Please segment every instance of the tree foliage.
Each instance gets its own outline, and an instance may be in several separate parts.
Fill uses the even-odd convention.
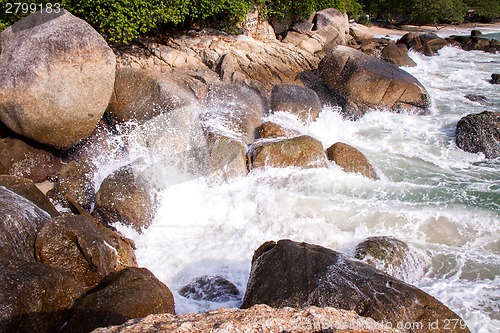
[[[473,10],[478,17],[488,21],[492,19],[500,17],[500,0],[465,0],[465,3],[469,9]]]
[[[52,0],[22,0],[27,4],[57,4],[88,22],[111,42],[127,42],[138,36],[142,35],[163,24],[182,26],[186,27],[195,26],[199,27],[208,26],[231,32],[237,32],[237,24],[242,21],[247,13],[254,5],[258,7],[261,13],[270,17],[281,19],[286,18],[307,18],[315,11],[327,8],[336,8],[355,17],[365,12],[374,17],[385,18],[398,18],[406,20],[410,23],[427,24],[458,22],[462,21],[468,9],[472,9],[481,17],[488,19],[500,16],[500,0],[376,0],[268,0],[94,0],[60,0],[56,2]],[[15,1],[9,0],[0,0],[0,31],[26,15],[21,12],[15,13],[5,13],[6,5]]]

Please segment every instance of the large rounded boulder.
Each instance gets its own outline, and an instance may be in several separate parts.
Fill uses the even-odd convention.
[[[106,225],[117,223],[121,223],[136,229],[138,231],[149,226],[153,220],[156,211],[157,203],[156,197],[150,185],[140,172],[136,172],[133,167],[129,165],[121,168],[111,174],[103,181],[99,190],[96,195],[96,204],[94,212],[95,216]]]
[[[139,123],[143,123],[148,120],[163,113],[176,109],[184,107],[194,103],[196,99],[193,93],[180,85],[166,75],[158,71],[126,67],[117,70],[114,93],[112,97],[108,111],[111,119],[117,122],[135,121]]]
[[[149,271],[144,268],[127,268],[111,274],[103,280],[99,288],[79,299],[75,304],[68,321],[61,331],[63,333],[87,333],[92,331],[96,328],[122,324],[130,319],[146,317],[151,314],[168,313],[175,314],[173,295],[170,290]]]
[[[37,263],[18,260],[10,260],[0,259],[0,332],[7,333],[31,332],[48,333],[56,331],[63,323],[65,318],[74,302],[83,292],[81,288],[70,275],[63,271]]]
[[[336,163],[343,171],[353,173],[357,173],[368,178],[376,180],[379,178],[373,166],[369,162],[363,153],[351,146],[341,142],[337,142],[328,148],[326,152],[328,159]]]
[[[68,215],[57,217],[46,223],[38,234],[35,244],[35,249],[37,261],[51,267],[58,268],[67,272],[73,276],[78,283],[88,290],[97,286],[102,279],[112,272],[128,267],[137,265],[132,241],[126,239],[110,229],[96,223],[89,214],[85,215]]]
[[[320,75],[331,92],[342,102],[344,111],[349,118],[359,118],[369,111],[376,109],[384,109],[394,112],[407,112],[417,114],[428,114],[430,105],[430,98],[426,90],[418,80],[410,74],[394,65],[366,54],[362,52],[346,46],[338,46],[323,59],[319,66]]]
[[[275,112],[288,112],[296,116],[301,120],[305,122],[315,121],[323,109],[319,98],[316,92],[309,88],[292,84],[278,84],[273,87],[271,98],[271,109]]]
[[[250,148],[251,154],[251,165],[252,169],[266,167],[287,167],[316,168],[327,167],[327,162],[322,143],[316,139],[306,135],[290,138],[266,139],[256,141]]]
[[[1,47],[0,62],[0,120],[15,132],[36,141],[61,149],[66,149],[76,144],[91,134],[107,108],[114,86],[116,60],[113,52],[102,37],[87,23],[63,10],[59,13],[36,12],[19,21],[1,33],[0,38]]]
[[[479,114],[471,114],[461,118],[457,124],[456,131],[456,143],[458,147],[465,151],[473,153],[484,153],[486,158],[491,159],[496,158],[500,156],[500,112],[494,112],[486,111]]]
[[[433,324],[437,322],[439,327],[443,327],[447,321],[455,321],[461,324],[451,328],[448,332],[469,332],[461,319],[443,304],[420,289],[396,279],[366,264],[349,259],[340,253],[320,246],[304,243],[299,243],[288,240],[281,240],[277,242],[267,242],[257,249],[252,260],[252,267],[245,296],[241,308],[248,308],[257,304],[266,304],[273,307],[305,307],[309,306],[330,307],[353,311],[360,315],[372,318],[379,322],[389,323],[393,327],[401,328],[407,332],[433,332]],[[401,324],[411,323],[412,327],[401,326]]]

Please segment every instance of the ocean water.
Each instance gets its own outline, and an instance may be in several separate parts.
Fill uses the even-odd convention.
[[[286,113],[272,114],[267,119],[321,140],[325,148],[339,141],[353,145],[365,154],[381,176],[380,180],[374,181],[355,174],[345,173],[332,163],[328,168],[308,170],[293,168],[254,170],[248,176],[214,184],[205,176],[171,176],[158,193],[161,201],[153,224],[141,234],[122,225],[115,226],[136,243],[138,264],[149,269],[174,292],[177,313],[200,312],[221,307],[238,307],[245,291],[253,253],[264,241],[289,239],[317,244],[352,255],[355,247],[359,242],[370,236],[394,236],[408,243],[422,258],[407,276],[407,280],[439,299],[463,318],[471,330],[476,333],[497,332],[500,320],[500,160],[486,160],[482,154],[470,154],[458,149],[453,141],[456,123],[462,116],[487,110],[500,111],[500,85],[489,84],[491,73],[500,71],[500,56],[481,52],[467,52],[454,48],[444,48],[437,57],[425,57],[411,52],[418,67],[405,69],[420,80],[432,96],[432,114],[428,116],[372,112],[357,121],[343,120],[337,108],[325,106],[317,121],[306,124]],[[237,286],[241,294],[239,299],[219,303],[190,300],[179,295],[178,291],[195,278],[204,275],[218,275],[226,278]],[[132,144],[128,154],[109,152],[101,161],[97,184],[114,169],[138,158],[148,165],[155,164],[156,154],[139,144]],[[482,105],[464,98],[468,93],[486,96],[489,105]],[[133,130],[117,140],[119,145],[137,135]]]

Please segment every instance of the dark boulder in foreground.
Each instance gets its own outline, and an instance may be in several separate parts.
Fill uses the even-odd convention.
[[[500,112],[494,112],[486,111],[479,114],[471,114],[461,118],[457,124],[456,131],[456,143],[458,147],[465,151],[473,153],[484,153],[486,158],[491,159],[500,157]]]
[[[322,79],[334,95],[343,101],[344,114],[351,118],[359,118],[372,109],[387,109],[393,112],[407,112],[417,114],[429,114],[430,99],[426,90],[416,78],[396,66],[349,47],[338,46],[323,59],[318,67]]]
[[[137,266],[132,241],[126,239],[110,229],[96,223],[91,216],[82,214],[83,215],[66,215],[54,218],[46,223],[38,234],[35,245],[37,261],[51,267],[58,268],[71,274],[86,291],[97,286],[102,279],[112,272],[131,266]]]
[[[489,81],[493,84],[500,84],[500,74],[495,74],[495,73],[491,75],[491,81]]]
[[[265,304],[278,308],[315,306],[351,310],[362,316],[370,317],[380,322],[390,323],[394,327],[408,324],[412,327],[401,327],[408,332],[432,332],[432,324],[436,322],[441,330],[447,321],[453,320],[462,323],[448,332],[470,332],[457,315],[436,299],[419,289],[394,278],[366,264],[349,259],[340,253],[320,246],[286,240],[276,242],[267,242],[257,249],[252,260],[252,268],[243,302],[242,308],[248,308],[257,304]]]
[[[130,319],[146,317],[151,314],[166,313],[175,313],[173,296],[168,287],[155,278],[151,272],[144,268],[127,268],[111,274],[105,278],[97,290],[88,294],[81,298],[75,303],[68,321],[61,331],[63,333],[88,333],[96,328],[122,324]]]
[[[83,292],[77,282],[66,272],[37,263],[14,260],[2,260],[0,262],[0,332],[7,333],[31,332],[42,333],[50,333],[55,331],[62,323],[74,302]]]

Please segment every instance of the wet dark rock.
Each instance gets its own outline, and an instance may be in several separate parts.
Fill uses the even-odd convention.
[[[40,263],[0,259],[0,331],[4,333],[26,333],[30,332],[45,333],[51,333],[61,326],[73,303],[84,291],[70,275],[63,271],[45,266]]]
[[[83,158],[77,161],[71,161],[61,167],[60,173],[56,185],[47,195],[56,202],[60,204],[64,207],[68,207],[67,198],[70,198],[87,210],[91,210],[95,201],[95,194],[94,177],[95,167],[91,160],[87,158]]]
[[[408,55],[408,51],[404,45],[405,44],[398,44],[404,46],[404,48],[398,47],[395,43],[391,43],[382,50],[381,54],[381,58],[397,66],[412,67],[416,66],[416,64]]]
[[[255,142],[250,148],[251,156],[251,162],[252,168],[269,167],[287,167],[291,166],[305,168],[310,168],[327,167],[326,157],[321,142],[309,136],[303,135],[292,138],[266,140],[260,140]]]
[[[491,81],[489,81],[493,84],[500,84],[500,74],[495,74],[495,73],[491,75]]]
[[[481,95],[471,94],[470,94],[463,96],[467,99],[471,101],[476,102],[482,105],[488,105],[490,104],[488,100],[485,96]]]
[[[27,199],[10,190],[3,186],[0,186],[0,257],[25,260],[26,261],[35,261],[34,250],[36,236],[43,226],[50,218],[49,214]]]
[[[296,116],[304,122],[310,122],[316,120],[322,110],[322,106],[319,98],[315,91],[306,87],[290,84],[278,84],[273,87],[271,98],[271,109],[275,112],[288,112]]]
[[[106,277],[97,289],[81,298],[76,302],[66,325],[62,328],[61,333],[88,333],[96,328],[122,324],[130,319],[146,317],[151,314],[168,313],[174,314],[174,300],[171,291],[150,272],[144,268],[128,268],[113,273]]]
[[[360,51],[344,46],[338,46],[334,51],[328,54],[321,62],[319,68],[320,75],[333,94],[343,101],[343,111],[347,117],[356,119],[373,109],[382,108],[394,112],[406,112],[423,115],[429,113],[430,99],[426,90],[417,79],[405,71],[385,61],[367,55]]]
[[[138,171],[137,173],[132,166],[125,166],[112,173],[103,181],[99,190],[96,195],[96,206],[94,212],[97,220],[102,221],[106,226],[115,223],[120,223],[134,228],[139,231],[143,228],[147,228],[151,223],[154,217],[157,206],[156,197],[151,187]]]
[[[237,287],[231,282],[220,276],[203,276],[196,279],[180,289],[179,294],[187,298],[195,300],[202,300],[216,302],[224,302],[238,300],[240,293]]]
[[[376,180],[380,178],[378,176],[373,166],[369,162],[363,153],[362,153],[357,149],[351,146],[344,143],[338,142],[329,147],[326,151],[328,159],[336,163],[343,171],[353,173],[357,173],[368,178]]]
[[[474,29],[475,30],[471,30],[470,36],[473,37],[479,37],[483,35],[483,34],[480,30]]]
[[[419,289],[394,278],[366,264],[351,260],[337,252],[320,246],[304,243],[299,243],[288,240],[281,240],[277,242],[267,242],[257,249],[252,260],[252,267],[242,308],[248,308],[257,304],[266,304],[273,307],[300,307],[315,306],[351,310],[362,316],[370,317],[380,322],[390,323],[393,327],[397,327],[398,323],[421,323],[421,327],[413,327],[412,332],[431,332],[430,324],[437,321],[444,324],[445,320],[461,320],[457,315],[436,299]],[[469,332],[468,328],[455,327],[449,332]]]
[[[381,236],[377,237],[369,237],[356,246],[354,257],[359,260],[392,276],[408,283],[412,283],[422,276],[426,268],[426,264],[421,256],[418,255],[416,251],[412,249],[404,242],[396,238],[387,236]]]
[[[88,213],[84,215],[67,215],[54,218],[45,224],[38,234],[35,245],[37,261],[51,267],[58,268],[67,272],[87,291],[97,286],[104,277],[113,272],[128,267],[137,265],[132,242],[108,228],[97,224]]]
[[[36,182],[42,182],[48,179],[54,179],[58,174],[61,167],[61,163],[60,159],[50,152],[46,150],[35,147],[19,139],[13,138],[0,139],[0,174],[5,174],[27,178]]]
[[[500,157],[500,112],[494,112],[487,111],[477,114],[471,114],[461,118],[457,124],[455,136],[457,146],[462,150],[473,153],[484,153],[486,158],[491,159]]]
[[[38,188],[31,180],[21,177],[5,175],[0,175],[0,185],[21,196],[25,198],[41,209],[48,213],[51,217],[55,217],[61,215],[48,199]]]
[[[435,33],[418,34],[411,32],[402,36],[397,42],[397,44],[405,44],[408,49],[414,50],[427,56],[432,56],[436,54],[439,50],[448,45],[448,41],[439,37]]]

